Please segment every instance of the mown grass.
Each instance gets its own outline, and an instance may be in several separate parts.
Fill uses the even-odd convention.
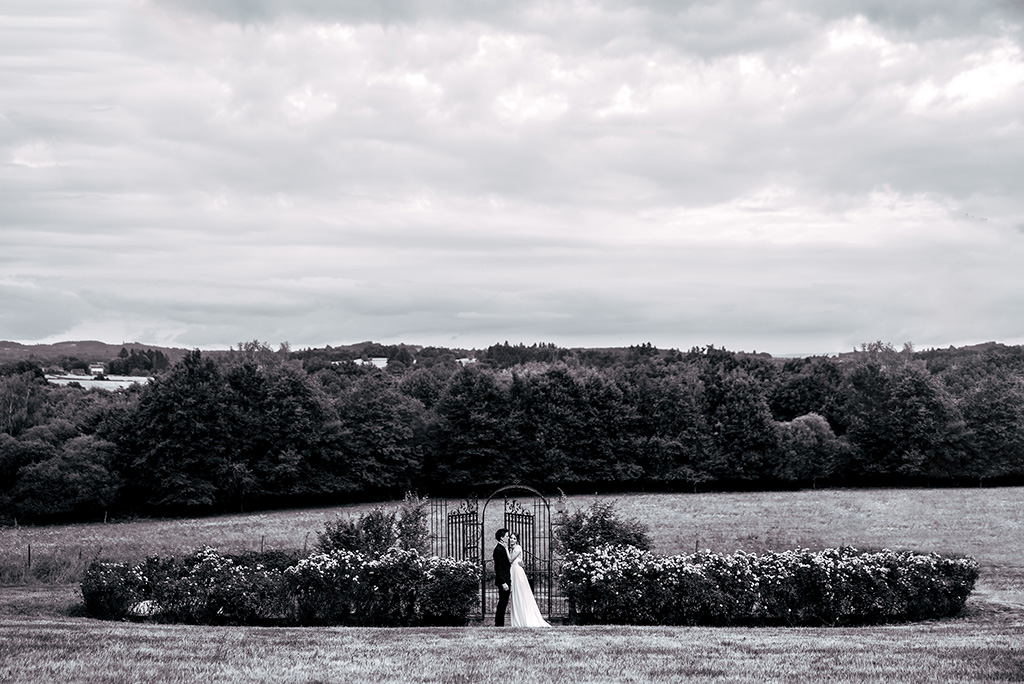
[[[716,682],[814,681],[847,682],[900,681],[904,682],[1021,681],[1024,674],[1020,621],[978,623],[968,618],[927,624],[849,629],[777,629],[625,627],[558,627],[542,631],[499,629],[491,627],[411,629],[192,627],[176,625],[109,623],[70,618],[13,617],[0,624],[0,680],[7,682],[61,681],[66,682],[437,682],[655,682],[703,681]]]
[[[485,627],[406,629],[206,627],[104,622],[79,617],[81,598],[76,585],[0,587],[0,681],[136,682],[495,682],[735,682],[794,681],[867,682],[1024,681],[1024,488],[971,490],[844,490],[735,494],[634,494],[613,496],[622,512],[648,523],[658,552],[683,553],[697,546],[723,552],[851,545],[861,548],[894,548],[976,556],[983,566],[981,579],[961,618],[936,622],[844,629],[581,627],[559,626],[540,632]],[[208,543],[229,552],[266,548],[310,548],[325,520],[369,509],[364,506],[209,518],[0,530],[0,559],[18,561],[29,542],[40,559],[52,548],[77,559],[77,548],[87,560],[97,548],[106,557],[131,560],[153,553],[181,553]],[[596,497],[575,497],[569,505],[586,505]]]

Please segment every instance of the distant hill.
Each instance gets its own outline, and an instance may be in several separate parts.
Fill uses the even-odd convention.
[[[172,365],[182,359],[191,349],[167,347],[136,342],[113,344],[93,340],[83,341],[65,341],[49,344],[27,345],[11,341],[0,341],[0,364],[22,361],[33,361],[42,366],[59,364],[68,359],[75,359],[87,363],[106,363],[117,357],[122,348],[139,352],[150,350],[162,352]],[[351,344],[313,348],[292,348],[292,358],[331,357],[356,359],[370,357],[390,357],[400,347],[406,348],[416,356],[423,354],[433,355],[440,351],[457,357],[476,358],[487,355],[489,350],[459,348],[439,348],[408,344],[387,345],[371,341],[364,341]],[[574,347],[561,349],[566,352],[578,352],[592,356],[619,357],[633,348],[623,347]],[[767,353],[737,351],[740,356],[754,356],[775,360]],[[201,350],[204,356],[215,357],[229,352],[225,350]],[[536,350],[538,345],[529,346],[513,345],[510,349],[527,351]],[[670,350],[653,348],[653,355],[666,355]],[[502,345],[495,345],[490,349],[500,352]],[[551,349],[560,349],[553,345],[549,345]]]
[[[170,347],[132,342],[113,344],[93,340],[83,341],[65,341],[49,344],[38,344],[28,345],[10,341],[0,341],[0,364],[22,361],[33,361],[43,366],[56,365],[67,359],[75,359],[87,363],[106,363],[117,357],[122,348],[130,351],[143,352],[150,350],[162,352],[172,365],[180,360],[192,349]],[[386,356],[394,348],[405,347],[417,354],[425,349],[420,345],[383,345],[369,340],[353,344],[309,349],[292,349],[292,354],[300,358],[311,355],[334,354],[346,358],[358,358],[366,356]],[[458,355],[476,356],[476,350],[450,349],[446,351]],[[201,350],[204,356],[214,357],[230,353],[226,350]]]
[[[96,363],[107,362],[116,357],[122,348],[132,351],[142,352],[146,350],[161,351],[172,364],[184,357],[189,349],[162,347],[134,342],[118,344],[109,344],[98,341],[70,341],[47,344],[26,345],[9,341],[0,341],[0,363],[6,363],[27,360],[36,361],[42,365],[55,364],[66,358],[75,358],[88,363]]]
[[[139,353],[148,350],[161,351],[172,365],[182,359],[191,349],[161,346],[136,342],[113,344],[93,340],[27,345],[10,341],[0,341],[0,364],[31,360],[42,366],[59,364],[66,359],[76,359],[86,363],[106,363],[117,357],[122,348]],[[387,345],[371,341],[363,341],[352,344],[314,348],[291,349],[293,358],[330,357],[347,358],[390,357],[395,349],[403,346],[417,356],[441,351],[461,357],[476,358],[487,356],[489,351],[500,352],[503,345],[495,345],[489,350],[454,348],[443,349],[407,344]],[[1011,348],[994,341],[945,349],[915,349],[915,357],[927,359],[934,356],[979,354],[987,351]],[[628,352],[633,347],[574,347],[562,350],[594,356],[616,357]],[[786,361],[786,357],[776,357],[764,352],[748,352],[731,350],[739,356],[760,357],[780,364]],[[832,355],[841,360],[856,358],[863,351],[853,350]],[[203,355],[214,357],[229,352],[226,350],[202,350]],[[512,349],[529,351],[538,346],[513,345]],[[670,350],[653,348],[656,355],[665,356]],[[551,349],[559,349],[551,344]]]

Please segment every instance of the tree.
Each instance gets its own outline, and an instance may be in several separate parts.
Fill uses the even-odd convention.
[[[948,477],[954,475],[962,463],[964,451],[965,424],[958,408],[946,388],[928,372],[924,364],[910,359],[907,353],[898,353],[889,346],[873,345],[857,360],[847,376],[846,420],[849,424],[847,438],[858,448],[852,474],[879,477]]]
[[[220,487],[228,479],[239,476],[230,459],[233,437],[228,427],[229,410],[222,376],[216,364],[196,350],[191,352],[164,376],[150,383],[138,406],[128,448],[137,456],[131,468],[131,477],[138,502],[164,509],[210,507],[223,502]]]
[[[983,379],[971,388],[960,402],[968,433],[969,454],[963,469],[963,475],[977,478],[980,483],[987,479],[1008,475],[1024,475],[1024,379],[1005,372],[997,372]]]
[[[762,384],[741,368],[735,368],[724,375],[716,388],[709,406],[708,420],[718,451],[718,458],[709,464],[712,468],[710,474],[719,479],[755,480],[764,476],[770,469],[770,458],[776,448],[777,437],[774,424]]]
[[[497,376],[489,370],[470,365],[459,370],[451,376],[435,408],[439,420],[436,448],[426,464],[425,473],[427,481],[460,486],[500,482],[509,471],[509,446],[506,417],[508,413],[508,376]]]
[[[776,420],[791,421],[800,416],[812,413],[825,417],[834,431],[843,429],[842,405],[843,374],[838,361],[825,357],[813,357],[804,359],[792,359],[786,361],[769,396],[769,404]]]
[[[428,410],[432,409],[439,400],[448,380],[456,369],[440,365],[434,365],[426,368],[418,368],[406,374],[400,379],[398,387],[403,394],[419,401]]]
[[[334,401],[339,423],[337,440],[344,466],[356,486],[376,489],[407,491],[418,477],[422,466],[425,437],[424,411],[420,402],[402,394],[388,374],[376,373],[359,379]]]
[[[329,398],[318,383],[304,372],[299,361],[283,359],[275,354],[268,358],[269,364],[256,364],[252,358],[236,357],[230,359],[224,372],[227,383],[228,428],[233,437],[228,455],[224,494],[240,509],[247,498],[263,502],[289,500],[304,496],[322,497],[354,489],[348,477],[336,471],[336,454],[337,414]]]
[[[16,437],[22,430],[34,424],[42,404],[42,390],[45,380],[40,380],[33,371],[28,371],[0,378],[0,431]]]
[[[538,457],[543,459],[534,475],[538,480],[559,483],[591,483],[634,480],[639,479],[643,473],[628,451],[628,408],[624,404],[622,390],[604,372],[594,369],[558,363],[539,367],[536,372],[523,376],[530,381],[530,409],[526,414],[534,425],[532,436],[539,446]]]
[[[822,416],[813,413],[797,417],[793,421],[777,423],[778,439],[778,454],[772,476],[781,480],[791,482],[811,481],[813,487],[819,479],[828,478],[833,472],[847,447],[833,432],[828,423]]]
[[[703,385],[695,369],[691,367],[678,368],[669,373],[663,369],[655,371],[653,366],[639,366],[624,372],[619,377],[618,382],[624,393],[623,403],[631,409],[629,434],[632,439],[631,451],[637,455],[637,463],[644,470],[645,479],[659,481],[683,481],[694,482],[703,479],[694,465],[703,462],[714,448],[703,410]]]
[[[79,519],[103,512],[114,502],[119,485],[119,478],[109,470],[112,452],[116,449],[114,444],[92,436],[81,436],[68,441],[59,455],[22,467],[11,495],[16,514],[23,519],[41,521],[63,519]]]

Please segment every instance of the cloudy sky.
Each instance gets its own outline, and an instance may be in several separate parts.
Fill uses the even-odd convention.
[[[0,338],[27,343],[91,338],[212,349],[254,339],[296,348],[363,341],[477,347],[507,341],[568,346],[620,346],[645,342],[682,349],[705,344],[780,355],[836,353],[876,340],[919,347],[1024,341],[1024,6],[1022,0],[778,0],[774,1],[596,0],[0,0]]]

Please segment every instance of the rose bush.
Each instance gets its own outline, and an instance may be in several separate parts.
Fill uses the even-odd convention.
[[[143,589],[145,581],[131,564],[93,561],[84,573],[81,584],[85,608],[89,615],[102,619],[121,619],[127,616],[134,605],[144,598]]]
[[[959,614],[978,577],[978,564],[973,558],[946,558],[938,555],[886,550],[867,554],[848,547],[820,551],[798,550],[757,555],[740,552],[726,556],[704,552],[690,556],[659,556],[629,546],[603,546],[588,552],[567,555],[559,580],[570,604],[570,618],[583,623],[646,624],[846,625],[883,623],[940,618]]]
[[[94,562],[86,571],[81,585],[87,613],[95,617],[115,620],[139,614],[166,621],[199,624],[350,624],[391,626],[431,624],[466,624],[469,614],[477,605],[480,575],[476,563],[423,556],[413,549],[392,548],[376,559],[342,549],[298,559],[277,555],[226,556],[207,546],[181,559],[150,558],[139,564]],[[138,609],[145,602],[145,611]]]
[[[426,578],[420,603],[421,619],[422,623],[428,625],[466,625],[470,612],[477,608],[480,586],[480,570],[476,563],[432,556],[427,558]]]
[[[358,553],[340,549],[330,553],[317,553],[300,560],[293,566],[285,570],[291,593],[296,602],[296,621],[302,624],[343,624],[350,621],[357,599],[356,590],[359,585],[359,574],[366,562],[365,557]]]

